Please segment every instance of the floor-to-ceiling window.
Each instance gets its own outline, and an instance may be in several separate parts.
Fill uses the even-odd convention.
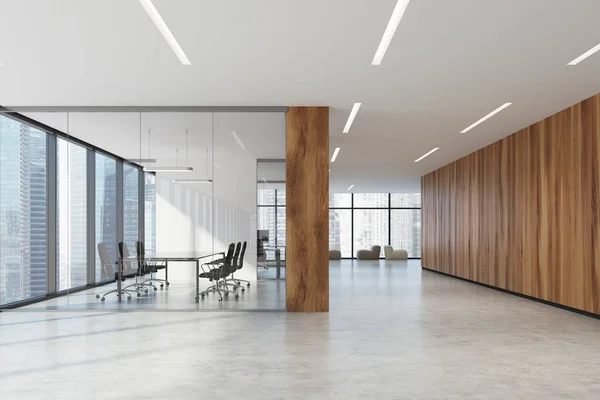
[[[337,194],[330,194],[330,238],[329,249],[341,250],[343,258],[355,257],[356,251],[362,249],[368,249],[373,245],[391,245],[396,249],[403,249],[407,251],[409,258],[421,258],[421,204],[420,193],[358,193],[354,194],[346,193]],[[383,252],[379,255],[383,257]]]
[[[98,253],[98,243],[105,243],[108,249],[110,258],[113,262],[117,260],[118,253],[117,246],[118,239],[117,222],[117,163],[115,159],[96,153],[95,156],[95,218],[96,240],[95,244],[96,260],[96,266],[95,273],[97,282],[107,279],[113,270],[107,266],[102,266],[100,260]]]
[[[57,274],[56,279],[58,291],[64,290],[87,284],[87,149],[69,141],[57,138],[57,236],[56,252],[57,256]]]
[[[46,185],[47,167],[47,139],[45,133],[7,117],[0,115],[0,304],[5,304],[45,295],[47,286],[47,230],[47,189]]]
[[[117,238],[122,237],[135,249],[135,241],[139,240],[143,217],[144,237],[151,251],[155,248],[156,197],[154,176],[146,174],[144,182],[140,182],[141,168],[125,164],[121,178],[122,161],[94,147],[55,130],[43,131],[44,127],[17,114],[9,116],[0,115],[0,308],[12,303],[18,303],[62,291],[83,287],[92,282],[101,282],[113,277],[104,273],[97,254],[97,244],[102,242],[107,244],[112,262],[117,260]],[[118,223],[118,215],[124,214],[123,223]],[[139,199],[144,199],[144,207],[140,210]],[[89,238],[95,238],[94,249]],[[117,198],[117,193],[122,193],[122,200]]]
[[[140,235],[139,230],[139,182],[140,172],[138,168],[125,164],[123,166],[123,177],[124,185],[123,189],[124,197],[124,240],[131,254],[135,254],[136,249],[135,245],[138,240]]]
[[[340,193],[330,194],[329,229],[329,248],[332,250],[340,250],[343,258],[352,258],[352,195],[348,193],[341,194]]]
[[[144,173],[144,230],[144,241],[146,254],[152,254],[156,252],[156,175],[149,173]]]

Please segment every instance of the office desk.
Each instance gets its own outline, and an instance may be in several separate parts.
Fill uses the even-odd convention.
[[[140,261],[147,262],[165,262],[165,278],[168,286],[168,266],[169,262],[195,262],[196,268],[196,292],[195,301],[198,301],[199,297],[199,281],[198,279],[200,267],[200,260],[217,256],[225,256],[225,252],[219,252],[215,253],[198,251],[200,252],[169,252],[152,254],[138,257],[134,256],[124,259],[120,259],[120,268],[118,268],[117,292],[119,302],[121,299],[121,290],[123,266],[123,262],[132,262],[136,263]]]

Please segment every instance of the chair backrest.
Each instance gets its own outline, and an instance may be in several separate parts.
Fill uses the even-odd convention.
[[[119,256],[122,261],[123,259],[123,273],[125,274],[129,273],[133,270],[131,261],[130,260],[129,261],[130,255],[127,244],[124,242],[119,242],[118,244]]]
[[[373,252],[375,256],[379,257],[381,252],[381,246],[377,245],[373,245],[371,248],[371,252]]]
[[[384,253],[386,258],[390,257],[393,252],[393,247],[389,245],[385,245],[387,246],[384,246]]]
[[[145,254],[145,248],[144,243],[140,241],[136,241],[136,253],[138,257],[143,257]]]
[[[235,249],[235,243],[231,243],[229,246],[224,260],[224,264],[231,264],[233,257]]]
[[[237,270],[241,269],[243,267],[243,263],[247,245],[247,243],[245,240],[243,243],[241,252],[237,266]]]
[[[98,243],[97,247],[98,249],[98,254],[100,259],[101,265],[101,270],[104,278],[111,278],[114,274],[114,267],[111,261],[107,245],[104,243]],[[112,271],[108,269],[109,266],[112,267]]]
[[[235,265],[237,264],[240,254],[242,243],[240,242],[238,242],[236,246],[234,254],[232,260],[232,264]]]

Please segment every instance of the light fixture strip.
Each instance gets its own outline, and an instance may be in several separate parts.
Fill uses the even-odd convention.
[[[335,149],[332,157],[331,160],[332,164],[336,160],[339,153],[341,149],[340,147],[336,147]]]
[[[194,168],[190,167],[148,167],[143,169],[145,170],[143,171],[150,172],[192,172]]]
[[[439,150],[439,147],[436,147],[419,158],[414,161],[416,163],[422,160],[432,154],[438,150]]]
[[[352,185],[348,187],[347,191],[349,191],[354,188],[355,185],[353,183]]]
[[[566,65],[572,66],[576,65],[594,54],[599,51],[600,51],[600,44],[597,45],[581,55],[570,62]]]
[[[485,116],[468,127],[459,133],[465,133],[497,114],[511,105],[513,104],[509,102],[508,102],[499,107]]]
[[[352,109],[345,126],[343,132],[344,133],[348,133],[360,108],[362,104],[363,103],[355,103]]]
[[[172,183],[181,184],[208,184],[214,182],[210,179],[173,179]]]
[[[393,37],[410,1],[411,0],[398,0],[383,35],[374,57],[371,65],[380,65],[384,57]]]
[[[191,65],[191,63],[187,57],[183,50],[166,24],[155,7],[151,0],[138,0],[147,13],[168,44],[176,55],[180,61],[184,65]]]

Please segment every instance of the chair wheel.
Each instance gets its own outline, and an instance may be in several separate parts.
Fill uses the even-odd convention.
[[[235,296],[236,301],[238,299],[239,299],[240,296],[237,294]]]
[[[247,287],[250,287],[250,283],[247,283]]]
[[[167,287],[169,284],[170,286],[170,282],[166,282]]]
[[[217,301],[221,302],[222,300],[222,298],[218,298],[220,299]]]
[[[245,292],[245,289],[243,288],[240,290],[243,292]]]
[[[161,284],[160,287],[161,289],[164,288],[164,284]]]
[[[102,296],[101,301],[104,302],[105,300],[104,296],[103,298]]]
[[[226,292],[224,295],[224,297],[228,297],[230,295]]]
[[[128,296],[127,300],[131,300],[131,296]]]
[[[201,296],[202,301],[203,300],[204,300],[205,295],[203,293]]]
[[[154,287],[154,291],[157,291],[158,290],[157,287]]]
[[[146,289],[145,291],[146,295],[148,293],[148,289]]]
[[[100,296],[99,294],[96,294],[96,297],[97,299],[101,297]]]
[[[141,297],[141,295],[138,291],[137,296],[137,297]]]

